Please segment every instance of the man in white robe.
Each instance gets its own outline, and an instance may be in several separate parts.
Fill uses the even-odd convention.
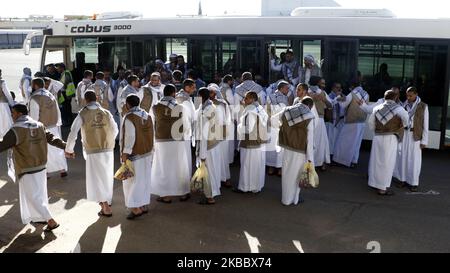
[[[9,130],[2,141],[0,141],[0,152],[13,148],[12,157],[14,167],[10,166],[9,175],[14,182],[18,181],[19,186],[20,212],[23,225],[31,222],[48,225],[44,231],[48,232],[60,226],[54,219],[49,209],[47,189],[46,169],[47,153],[47,145],[53,145],[61,149],[65,149],[65,144],[61,139],[57,138],[43,126],[43,124],[34,120],[28,116],[27,106],[23,104],[17,104],[12,107],[12,117],[14,121],[13,127]]]
[[[220,121],[221,117],[218,117],[217,107],[210,99],[210,90],[204,87],[200,88],[198,93],[202,100],[202,104],[197,111],[196,125],[197,153],[198,162],[203,162],[206,166],[209,178],[209,185],[205,185],[204,199],[200,200],[199,204],[209,205],[215,203],[214,197],[215,197],[221,194],[220,190],[223,167],[220,165],[223,164],[223,156],[222,158],[223,149],[220,143],[226,143],[220,140],[224,137],[219,130],[215,129],[221,126]]]
[[[277,168],[277,175],[280,176],[282,175],[282,169],[281,171],[283,155],[283,150],[278,144],[279,127],[275,126],[275,127],[269,125],[270,141],[266,146],[266,165],[269,166],[268,175],[274,175]],[[267,103],[266,107],[269,118],[273,115],[275,115],[280,112],[284,111],[285,107],[289,106],[289,100],[288,96],[290,84],[285,81],[280,81],[277,86],[277,90],[267,98]]]
[[[361,104],[369,102],[369,96],[367,92],[363,90],[358,81],[354,81],[351,85],[352,91],[343,99],[339,98],[336,102],[340,103],[340,107],[345,109],[345,115],[344,124],[336,139],[333,155],[333,161],[348,167],[356,168],[359,159],[359,155],[361,144],[363,138],[367,116],[367,113],[361,108]]]
[[[61,130],[60,128],[62,124],[60,111],[55,97],[51,93],[44,89],[44,80],[40,78],[36,78],[32,80],[32,87],[33,91],[31,94],[29,104],[29,116],[33,119],[43,123],[47,130],[51,132],[56,138],[61,138]],[[60,172],[60,177],[62,178],[67,176],[67,169],[68,171],[67,161],[63,150],[54,147],[49,145],[48,149],[47,174],[58,172]]]
[[[134,176],[123,181],[123,188],[126,206],[130,211],[126,219],[132,220],[148,212],[148,207],[150,203],[151,191],[151,174],[153,158],[153,149],[154,137],[153,122],[149,114],[139,107],[140,103],[139,97],[134,94],[129,94],[126,99],[126,106],[124,109],[126,112],[123,118],[120,136],[121,150],[121,158],[122,162],[126,162],[127,160],[131,160],[134,168]]]
[[[256,93],[258,97],[258,101],[260,105],[265,105],[266,98],[266,94],[263,88],[253,80],[253,75],[249,72],[244,72],[242,75],[242,83],[237,86],[236,85],[235,94],[235,102],[238,102],[242,104],[247,92],[251,91]]]
[[[126,113],[126,99],[130,94],[134,94],[138,96],[141,101],[143,96],[141,89],[140,91],[140,87],[139,78],[135,75],[129,75],[127,79],[128,84],[124,87],[120,93],[120,95],[117,99],[118,110],[121,117],[123,118],[123,117]]]
[[[240,103],[235,101],[235,98],[233,92],[233,83],[234,81],[232,75],[224,75],[220,88],[220,92],[223,99],[228,103],[230,111],[231,118],[230,125],[227,129],[228,133],[227,132],[228,154],[229,164],[232,164],[234,162],[235,152],[237,145],[236,129],[239,111],[240,107]]]
[[[184,117],[184,109],[182,105],[177,104],[175,99],[176,87],[171,84],[167,84],[164,89],[164,96],[153,108],[155,119],[155,146],[153,167],[151,173],[152,186],[151,193],[159,196],[158,201],[164,203],[172,203],[171,196],[185,196],[181,201],[186,201],[190,190],[190,183],[192,168],[191,150],[187,151],[184,139],[184,128],[190,126],[190,121]]]
[[[141,108],[145,109],[152,117],[153,122],[154,120],[153,111],[151,111],[152,107],[158,103],[160,99],[164,96],[163,92],[165,85],[161,83],[161,78],[160,73],[156,72],[153,72],[150,77],[150,80],[146,85],[142,87],[142,93],[143,97],[141,101]]]
[[[230,169],[229,164],[230,164],[229,153],[229,145],[228,138],[227,134],[231,124],[231,115],[228,103],[224,99],[217,98],[217,94],[220,94],[220,87],[213,83],[208,85],[207,89],[208,87],[211,102],[215,105],[215,128],[217,136],[216,140],[220,143],[216,144],[219,146],[220,154],[219,159],[216,159],[220,161],[220,178],[221,184],[225,187],[229,188],[232,186],[230,181],[231,177]]]
[[[73,123],[68,137],[65,151],[67,156],[74,158],[74,147],[78,136],[78,132],[81,130],[83,149],[83,155],[86,161],[86,184],[87,200],[96,202],[100,204],[101,210],[97,215],[108,217],[112,216],[111,206],[113,194],[114,170],[114,154],[115,138],[118,133],[118,129],[112,115],[108,110],[101,107],[97,100],[96,93],[90,90],[84,93],[84,98],[86,102],[86,106],[79,112]]]
[[[45,89],[49,91],[55,98],[58,98],[58,94],[63,87],[64,87],[64,84],[62,82],[52,79],[48,77],[44,77],[45,87]]]
[[[114,99],[114,95],[111,86],[104,79],[105,75],[102,71],[98,71],[95,76],[95,82],[86,90],[90,90],[94,91],[97,97],[97,102],[105,109],[109,111],[111,105]]]
[[[279,145],[284,148],[283,154],[282,177],[282,196],[281,201],[283,205],[296,205],[304,201],[300,196],[300,190],[299,183],[304,164],[308,161],[313,163],[314,149],[314,122],[315,116],[310,110],[313,106],[313,100],[309,97],[304,97],[302,102],[286,108],[272,117],[272,126],[277,127],[281,127],[279,131],[280,135],[278,139]]]
[[[326,164],[331,164],[330,157],[330,150],[328,138],[327,131],[324,119],[325,112],[327,109],[331,109],[334,102],[328,95],[324,90],[325,86],[325,80],[318,76],[312,76],[310,81],[310,85],[308,93],[314,100],[314,106],[312,111],[316,117],[316,121],[314,131],[314,163],[315,167],[321,167],[322,172],[326,170]]]
[[[237,192],[250,192],[257,193],[261,191],[264,186],[265,178],[265,166],[266,156],[264,146],[268,139],[267,125],[268,121],[268,116],[265,110],[258,102],[258,95],[254,91],[249,91],[245,96],[244,102],[246,106],[243,112],[237,129],[240,142],[240,151],[241,163],[239,181]]]
[[[369,125],[375,134],[373,139],[369,163],[369,169],[368,173],[369,177],[368,183],[370,187],[377,189],[378,195],[393,195],[393,192],[387,189],[390,187],[397,158],[397,151],[399,142],[403,139],[404,128],[408,123],[408,114],[405,109],[395,102],[396,94],[390,90],[385,93],[385,102],[381,105],[375,107],[373,112],[369,118]]]
[[[10,92],[5,81],[1,77],[2,73],[0,68],[0,141],[2,140],[4,135],[8,132],[11,127],[13,123],[11,116],[10,106],[12,107],[14,104],[14,102]]]
[[[30,68],[26,67],[23,70],[23,75],[20,81],[19,86],[19,90],[21,91],[22,97],[24,102],[27,103],[31,94],[32,89],[31,88],[31,84],[32,76],[31,78],[32,73]]]
[[[416,192],[418,188],[422,162],[422,150],[428,145],[429,119],[428,104],[423,103],[418,95],[416,87],[409,87],[406,93],[408,99],[402,104],[408,113],[408,125],[405,130],[403,141],[399,145],[399,150],[396,167],[394,175],[400,182],[398,186],[403,187],[407,185],[411,191]]]
[[[93,72],[90,70],[85,70],[83,74],[84,75],[82,81],[79,82],[76,89],[75,99],[76,105],[72,105],[72,109],[76,106],[76,108],[72,110],[79,112],[86,104],[84,97],[85,92],[90,88],[93,83],[92,81],[93,77]]]
[[[192,168],[193,166],[192,161],[192,157],[194,153],[193,147],[195,146],[195,137],[193,131],[195,125],[196,113],[195,106],[191,96],[196,92],[197,88],[194,80],[190,79],[185,79],[183,82],[183,88],[176,95],[176,103],[182,106],[182,113],[183,119],[188,123],[184,125],[184,138],[186,153],[188,155],[189,177],[193,176],[192,175]],[[180,200],[186,201],[191,195],[187,194]],[[201,100],[197,98],[196,105],[201,104]]]
[[[326,121],[325,124],[327,129],[327,133],[329,141],[330,151],[330,158],[331,160],[334,152],[334,148],[337,136],[342,128],[344,124],[345,109],[341,108],[339,103],[336,102],[336,99],[342,96],[342,88],[340,83],[335,82],[332,87],[331,91],[329,94],[330,99],[335,102],[332,107],[331,111],[330,120]]]

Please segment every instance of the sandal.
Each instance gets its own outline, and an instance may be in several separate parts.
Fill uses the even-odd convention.
[[[157,200],[158,202],[167,203],[165,204],[169,204],[173,201],[169,199],[170,200],[167,200],[162,197],[158,197]]]
[[[51,227],[47,225],[47,226],[44,230],[44,232],[50,232],[55,229],[59,227],[61,225],[57,224]]]
[[[99,213],[98,211],[98,216],[109,217],[113,216],[112,215],[112,213],[108,214],[104,213],[102,209]]]
[[[134,219],[143,215],[143,214],[142,212],[138,214],[133,214],[135,213],[131,212],[127,215],[126,219],[130,220],[134,220]]]
[[[394,195],[394,192],[390,190],[386,190],[384,193],[379,191],[378,190],[378,195],[385,196],[390,196]]]
[[[191,195],[190,197],[190,194],[187,194],[179,199],[181,201],[179,202],[184,202],[190,199]]]
[[[205,199],[203,200],[198,201],[198,204],[203,205],[214,205],[216,202],[215,201],[211,202]]]

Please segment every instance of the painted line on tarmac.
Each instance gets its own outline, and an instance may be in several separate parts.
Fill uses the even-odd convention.
[[[293,240],[293,243],[294,245],[300,253],[304,253],[304,251],[300,242],[301,241],[295,240]]]
[[[254,237],[250,235],[247,231],[244,231],[244,233],[247,239],[250,249],[251,253],[259,253],[259,247],[261,247],[261,245],[257,237]]]

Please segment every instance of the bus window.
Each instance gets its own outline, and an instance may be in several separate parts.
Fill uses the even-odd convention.
[[[189,55],[190,57],[189,62],[189,66],[197,72],[199,77],[203,80],[208,82],[213,80],[214,73],[216,69],[215,46],[215,39],[202,38],[204,39],[189,39]]]
[[[297,39],[289,40],[277,39],[275,40],[271,40],[268,45],[269,49],[268,48],[269,59],[273,59],[269,65],[269,82],[273,83],[282,78],[291,79],[295,85],[299,79],[300,68],[304,66],[303,56],[312,55],[316,63],[320,68],[322,55],[321,48],[322,44],[321,40],[303,40]],[[279,66],[286,62],[286,54],[288,51],[293,53],[293,59],[288,67],[293,71],[294,75],[285,72],[286,76],[282,74],[284,70]]]
[[[315,61],[318,66],[321,66],[322,55],[321,52],[321,40],[303,40],[302,43],[302,58],[307,55],[311,55],[313,56]],[[303,62],[302,60],[302,64],[303,66]]]
[[[397,86],[404,90],[411,84],[414,78],[415,45],[411,42],[404,42],[384,40],[361,40],[358,53],[358,70],[362,73],[364,84],[364,88],[369,92],[371,101],[375,101],[379,98],[383,97],[385,91],[393,86]],[[404,93],[402,99],[404,101]]]
[[[221,58],[218,58],[219,63],[218,68],[219,66],[221,68],[221,72],[223,72],[223,75],[229,74],[233,74],[234,71],[235,73],[236,67],[236,56],[237,44],[236,39],[230,38],[223,38],[220,44],[221,50]]]
[[[60,50],[46,50],[44,64],[46,66],[49,64],[53,64],[60,63],[64,62],[64,50],[62,49],[58,49]]]
[[[447,55],[448,45],[419,44],[417,54],[418,52],[417,75],[416,73],[417,80],[416,85],[419,95],[424,102],[428,104],[429,114],[429,130],[441,131],[442,117],[444,102],[445,81],[447,73]]]
[[[268,47],[269,47],[269,60],[274,59],[274,65],[278,65],[284,63],[285,61],[285,55],[288,50],[292,50],[292,45],[291,40],[271,40]],[[278,79],[282,77],[282,73],[283,72],[274,70],[269,63],[269,70],[268,68],[269,74],[269,83],[273,83],[277,81]],[[294,55],[296,55],[295,53],[294,51]]]
[[[261,57],[262,40],[258,39],[248,38],[239,39],[239,68],[242,69],[241,73],[247,71],[252,72],[254,77],[263,73],[261,63],[262,58]]]
[[[84,58],[85,63],[90,63],[94,64],[98,63],[98,47],[97,38],[77,38],[75,39],[74,40],[74,47],[75,55],[77,55],[77,53],[83,52],[84,54]]]
[[[187,40],[186,38],[167,38],[166,41],[166,61],[168,61],[171,54],[183,55],[184,59],[187,60],[189,59],[187,55],[187,43],[188,45]]]

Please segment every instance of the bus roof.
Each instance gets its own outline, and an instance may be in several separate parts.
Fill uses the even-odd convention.
[[[450,39],[450,19],[418,19],[396,18],[366,18],[344,17],[311,18],[293,17],[184,17],[122,20],[88,20],[55,22],[52,26],[52,35],[63,36],[97,36],[122,35],[126,36],[135,35],[171,35],[175,36],[192,35],[262,35],[281,36],[285,35],[308,36],[339,36],[362,37],[426,38],[437,39]]]

